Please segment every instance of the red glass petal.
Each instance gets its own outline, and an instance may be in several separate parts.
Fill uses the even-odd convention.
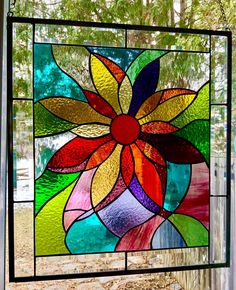
[[[179,137],[168,134],[163,135],[159,134],[157,135],[144,133],[140,132],[139,139],[147,142],[157,149],[165,160],[174,163],[192,164],[204,162],[205,161],[203,156],[191,143],[186,140]]]
[[[85,90],[84,93],[91,107],[99,113],[103,115],[113,119],[115,118],[117,114],[116,113],[110,104],[109,104],[100,96],[93,92]],[[87,113],[85,112],[84,112],[85,114]]]
[[[98,54],[94,54],[97,58],[101,60],[111,72],[116,79],[118,83],[121,83],[125,76],[125,72],[116,64],[114,63],[110,60]]]
[[[121,158],[121,171],[124,181],[128,187],[132,179],[134,171],[134,163],[130,148],[129,146],[125,146],[122,153]]]
[[[86,168],[86,170],[93,168],[97,166],[103,162],[112,152],[116,144],[117,143],[113,140],[110,141],[100,146],[92,155],[88,161]]]
[[[49,169],[50,168],[60,168],[73,167],[80,164],[90,156],[92,152],[98,148],[101,145],[111,140],[111,136],[110,135],[106,135],[106,136],[100,138],[92,139],[86,139],[79,137],[76,138],[72,140],[66,144],[58,151],[55,154],[51,159],[48,164]]]
[[[139,182],[143,189],[150,198],[160,206],[164,205],[163,204],[163,196],[161,180],[156,168],[155,167],[144,155],[136,145],[132,144],[131,147],[134,158],[135,168],[135,173],[137,177]]]
[[[141,151],[149,158],[154,161],[154,162],[163,166],[167,165],[166,164],[165,161],[161,155],[156,148],[155,148],[151,145],[146,142],[141,140],[137,140],[136,143]]]
[[[155,134],[168,134],[174,132],[178,130],[178,128],[168,123],[164,122],[152,122],[145,124],[141,126],[141,131],[146,133]]]

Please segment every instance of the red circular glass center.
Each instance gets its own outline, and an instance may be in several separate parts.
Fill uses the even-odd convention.
[[[127,145],[132,143],[137,139],[140,132],[140,126],[138,122],[134,117],[127,115],[119,115],[112,121],[111,128],[111,133],[113,137],[118,143]]]

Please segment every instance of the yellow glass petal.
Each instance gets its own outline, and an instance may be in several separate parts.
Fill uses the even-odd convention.
[[[110,127],[105,125],[95,124],[86,124],[79,126],[71,130],[74,133],[82,137],[91,138],[95,137],[99,137],[110,133]]]
[[[132,98],[132,87],[129,78],[126,76],[122,82],[120,87],[119,94],[119,99],[122,111],[125,114],[127,114],[129,109]]]
[[[94,176],[92,183],[91,194],[92,192],[92,203],[94,207],[96,206],[109,194],[113,187],[119,175],[120,169],[120,159],[121,151],[123,146],[119,144],[118,144],[113,152],[106,161],[101,164],[98,168]]]
[[[68,121],[78,124],[93,123],[95,122],[105,124],[110,124],[111,121],[112,120],[98,113],[87,103],[80,101],[68,98],[61,97],[59,98],[51,98],[45,99],[40,101],[41,104],[52,113],[61,118]]]
[[[160,100],[163,93],[162,91],[158,92],[157,92],[150,97],[142,104],[135,117],[138,119],[139,119],[151,113],[156,107]]]
[[[113,108],[116,112],[116,113],[121,114],[121,109],[118,100],[118,83],[111,73],[107,68],[96,56],[92,55],[91,56],[90,62],[91,68],[91,70],[93,81],[98,92]]]
[[[151,113],[145,117],[139,120],[140,125],[153,121],[161,121],[168,122],[172,120],[173,119],[190,105],[194,99],[196,95],[194,94],[190,94],[186,95],[183,95],[172,98],[162,103]]]

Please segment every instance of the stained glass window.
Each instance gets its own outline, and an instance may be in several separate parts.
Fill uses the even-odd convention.
[[[181,269],[202,268],[228,265],[229,221],[229,180],[230,128],[229,47],[230,35],[222,32],[140,27],[121,25],[95,24],[91,27],[85,23],[58,25],[49,21],[22,24],[23,20],[19,20],[9,24],[10,31],[8,40],[9,52],[13,48],[12,60],[9,64],[9,122],[11,129],[11,140],[9,148],[10,175],[9,182],[10,279],[17,281],[56,278],[130,274]],[[28,52],[29,61],[18,70],[19,66],[14,60],[14,47],[18,30],[24,29],[32,37],[31,41],[21,47]],[[225,156],[228,170],[222,177],[225,186],[217,191],[214,182],[218,178],[212,170],[212,156],[217,152]],[[17,239],[23,239],[25,246],[22,261],[22,248],[17,246]],[[30,82],[26,89],[18,80],[25,78]],[[219,82],[219,71],[224,72]],[[224,144],[222,148],[218,148],[219,141]]]

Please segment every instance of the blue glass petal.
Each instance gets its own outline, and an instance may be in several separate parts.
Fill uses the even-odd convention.
[[[88,50],[94,53],[97,53],[105,57],[106,57],[117,64],[118,65],[125,71],[127,70],[127,69],[133,61],[138,55],[142,53],[143,50],[128,49],[122,48],[108,48],[92,47],[88,47]]]
[[[48,44],[35,44],[34,47],[34,101],[37,101],[46,97],[54,96],[62,96],[71,98],[76,99],[87,102],[87,101],[82,90],[73,78],[69,76],[59,68],[54,59],[52,52],[52,46]]]
[[[143,102],[154,93],[157,87],[159,77],[160,63],[159,59],[153,61],[143,68],[137,77],[133,86],[133,96],[129,111],[129,115],[130,115],[134,116]]]
[[[173,212],[179,205],[182,199],[185,195],[190,183],[191,177],[191,166],[188,164],[178,164],[167,162],[167,178],[166,193],[164,203],[164,208],[169,211]]]
[[[80,220],[74,223],[69,230],[66,237],[66,244],[71,253],[74,254],[87,253],[112,252],[114,251],[119,240],[119,238],[111,233],[103,224],[97,216],[96,214],[93,214],[88,217],[82,220]]]
[[[153,216],[154,216],[154,213],[145,208],[130,192],[127,188],[115,201],[114,201],[104,208],[98,212],[99,216],[105,225],[109,228],[111,232],[120,237],[122,236],[132,228],[142,224]]]
[[[167,219],[166,221],[162,223],[155,233],[152,240],[152,248],[154,249],[169,248],[186,247],[186,243],[185,242],[180,234],[171,223]]]

